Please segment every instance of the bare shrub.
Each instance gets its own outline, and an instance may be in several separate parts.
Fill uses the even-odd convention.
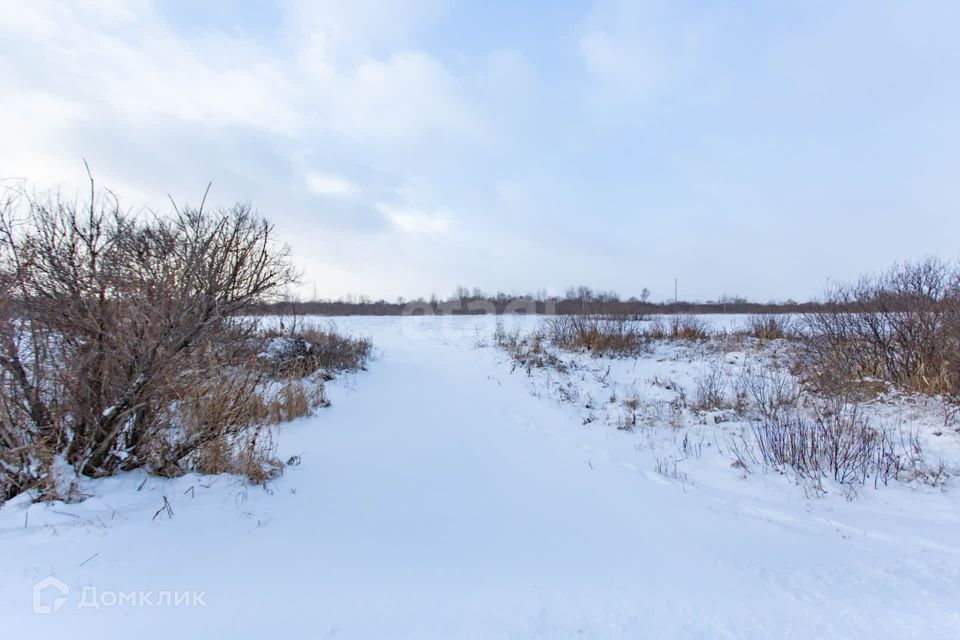
[[[761,363],[756,366],[744,366],[734,383],[737,411],[751,418],[766,420],[778,420],[783,412],[796,408],[802,396],[802,389],[800,383],[790,372],[783,368]]]
[[[90,201],[81,206],[55,197],[45,200],[10,193],[0,208],[0,372],[0,492],[6,497],[42,483],[58,459],[87,477],[109,475],[121,469],[144,467],[159,473],[179,473],[202,448],[228,440],[239,446],[261,439],[263,425],[251,420],[250,397],[261,381],[252,361],[263,346],[258,342],[256,321],[243,316],[254,305],[269,299],[296,278],[284,248],[274,243],[272,226],[244,204],[225,210],[177,209],[168,217],[127,215],[113,196],[99,198],[91,183]],[[176,413],[174,408],[207,405],[194,416]]]
[[[935,258],[918,263],[898,265],[877,277],[865,277],[855,284],[836,287],[828,294],[824,310],[806,316],[809,337],[804,342],[804,363],[812,382],[823,391],[846,392],[865,381],[878,380],[892,384],[906,391],[954,396],[960,394],[960,272]]]
[[[707,325],[703,320],[691,315],[671,316],[667,319],[660,317],[654,320],[644,333],[647,338],[654,340],[671,340],[702,341],[710,338],[711,334]]]
[[[568,350],[585,350],[594,355],[623,356],[636,355],[644,350],[648,341],[638,321],[624,316],[594,315],[580,315],[558,316],[545,322],[545,333],[553,345]]]
[[[762,341],[788,339],[796,337],[794,322],[790,316],[771,314],[754,314],[749,317],[744,330],[747,335]]]
[[[694,400],[692,408],[701,411],[709,411],[723,408],[729,405],[727,398],[728,383],[721,363],[713,362],[707,371],[696,379],[696,386]]]
[[[809,413],[797,405],[764,415],[752,423],[748,432],[728,442],[736,465],[748,470],[756,466],[795,476],[819,492],[824,492],[823,481],[830,480],[845,486],[866,485],[871,479],[875,487],[896,480],[921,481],[937,485],[946,476],[943,464],[935,468],[928,467],[915,432],[896,432],[888,428],[877,428],[868,422],[857,403],[838,398],[816,402]]]
[[[625,413],[617,418],[617,429],[624,431],[633,431],[637,423],[637,412],[641,405],[640,398],[634,395],[624,399],[622,403]]]

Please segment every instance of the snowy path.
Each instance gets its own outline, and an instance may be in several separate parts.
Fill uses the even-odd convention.
[[[436,319],[356,319],[357,332],[371,334],[383,355],[365,372],[333,390],[334,406],[317,417],[285,428],[280,438],[281,453],[303,458],[266,492],[219,479],[150,480],[138,493],[139,474],[99,483],[100,496],[78,505],[43,506],[8,505],[0,514],[0,638],[166,638],[219,637],[401,638],[894,637],[950,638],[960,634],[960,516],[952,499],[926,495],[926,523],[884,505],[882,497],[869,496],[855,503],[806,500],[794,486],[731,479],[732,488],[695,485],[686,490],[632,460],[635,442],[607,427],[589,429],[561,405],[530,396],[524,377],[495,362],[497,354],[473,347],[474,331],[466,320],[436,331]],[[205,607],[76,607],[84,587],[118,591],[204,590]],[[31,586],[51,573],[70,585],[70,600],[57,614],[31,613]],[[175,514],[150,520],[167,495]]]

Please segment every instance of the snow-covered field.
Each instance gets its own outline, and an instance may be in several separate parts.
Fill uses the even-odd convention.
[[[160,479],[133,473],[82,485],[89,498],[77,504],[33,504],[17,498],[0,509],[0,638],[191,638],[195,637],[424,638],[960,638],[960,493],[953,480],[940,489],[913,483],[861,489],[855,498],[831,487],[818,498],[779,474],[745,474],[718,451],[731,424],[670,415],[670,401],[714,363],[734,364],[750,354],[718,354],[665,345],[646,358],[622,360],[569,359],[570,372],[513,370],[509,356],[489,345],[495,320],[489,317],[339,318],[339,327],[372,337],[379,355],[366,372],[339,379],[329,389],[334,406],[277,430],[280,457],[300,459],[264,489],[227,476]],[[903,402],[872,407],[878,416],[917,428],[930,454],[956,463],[960,436],[934,403]],[[615,428],[628,396],[648,409],[632,433]],[[536,318],[510,318],[505,322],[531,328]],[[711,320],[732,327],[736,317]]]

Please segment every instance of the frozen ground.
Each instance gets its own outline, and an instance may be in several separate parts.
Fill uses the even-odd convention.
[[[616,430],[608,393],[667,400],[671,391],[653,380],[690,385],[696,368],[676,353],[630,362],[581,361],[567,378],[514,371],[502,352],[477,346],[494,332],[491,318],[353,318],[338,324],[371,337],[381,354],[368,371],[332,384],[333,407],[281,429],[277,439],[282,457],[302,460],[264,490],[225,476],[164,480],[133,474],[85,484],[92,497],[79,504],[32,504],[16,499],[0,509],[0,637],[5,638],[515,638],[954,638],[960,636],[960,492],[908,485],[864,490],[850,502],[838,491],[814,499],[781,475],[744,475],[716,452],[715,424],[639,427],[632,433]],[[890,419],[916,419],[941,453],[950,459],[959,447],[953,428],[932,440],[934,410],[900,406]],[[70,590],[58,612],[33,613],[33,586],[51,574]],[[39,605],[52,605],[57,585],[41,592]],[[192,606],[162,606],[185,593]],[[565,384],[573,399],[557,396]]]

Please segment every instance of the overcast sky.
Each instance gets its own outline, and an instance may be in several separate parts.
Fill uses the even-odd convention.
[[[685,299],[710,299],[726,293],[762,300],[815,297],[829,280],[844,280],[901,260],[933,255],[956,260],[960,251],[960,1],[873,0],[544,2],[434,0],[261,2],[0,0],[0,179],[27,179],[33,187],[76,187],[84,178],[81,158],[87,158],[99,182],[116,190],[127,204],[164,209],[167,192],[179,202],[197,203],[210,179],[216,204],[247,200],[274,222],[304,271],[304,291],[332,297],[348,293],[392,297],[451,293],[457,284],[517,292],[584,284],[632,295],[649,286],[655,300],[672,297],[675,276]]]

